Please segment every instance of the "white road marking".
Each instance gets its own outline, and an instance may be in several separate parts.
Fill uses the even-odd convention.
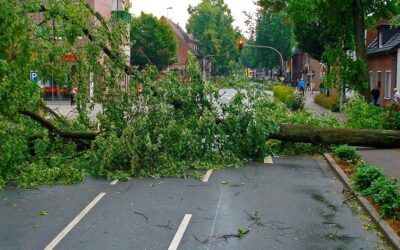
[[[118,180],[115,180],[111,182],[110,185],[116,185],[118,182]]]
[[[216,223],[220,208],[222,199],[222,189],[221,189],[219,197],[219,199],[215,214],[212,227],[210,236],[214,235]],[[208,250],[210,250],[211,246],[211,241],[209,241],[208,246]]]
[[[187,227],[192,216],[192,214],[186,214],[183,219],[172,241],[168,249],[169,250],[175,250],[177,249],[185,231]]]
[[[264,163],[267,164],[273,164],[273,160],[271,156],[268,156],[264,158]]]
[[[106,193],[100,193],[97,197],[82,210],[65,228],[43,249],[46,250],[50,250],[54,249],[63,238],[72,230],[87,213],[106,195]]]
[[[210,170],[208,170],[202,180],[202,182],[206,182],[204,183],[208,182],[211,175],[213,171],[211,168]]]

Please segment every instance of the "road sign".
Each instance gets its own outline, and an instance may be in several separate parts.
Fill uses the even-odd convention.
[[[30,80],[35,81],[33,82],[38,82],[38,72],[36,71],[30,71]]]

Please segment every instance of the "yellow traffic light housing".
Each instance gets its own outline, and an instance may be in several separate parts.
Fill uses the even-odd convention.
[[[238,46],[239,44],[239,50],[242,50],[244,45],[244,40],[242,39],[240,39],[239,42]]]

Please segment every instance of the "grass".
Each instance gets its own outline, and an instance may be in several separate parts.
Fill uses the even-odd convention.
[[[324,94],[319,94],[314,97],[315,104],[316,103],[321,106],[332,111],[333,112],[339,112],[340,107],[339,100],[339,96],[337,95],[333,95],[327,96]]]

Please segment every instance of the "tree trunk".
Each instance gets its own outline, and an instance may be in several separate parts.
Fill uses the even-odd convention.
[[[380,148],[400,148],[400,131],[388,130],[376,130],[354,129],[332,128],[325,128],[300,125],[295,125],[281,124],[278,133],[274,135],[270,135],[269,139],[275,139],[290,142],[296,142],[311,143],[315,145],[328,145],[347,144],[353,146],[360,146]],[[29,111],[20,111],[20,113],[38,122],[52,134],[67,139],[76,141],[83,140],[92,141],[101,133],[97,132],[86,132],[61,130],[49,121],[37,114]],[[33,140],[41,137],[41,135],[34,135],[29,139]],[[216,119],[216,124],[223,124],[223,119]]]
[[[380,148],[400,148],[400,131],[384,130],[347,129],[337,128],[324,128],[300,125],[281,125],[278,134],[277,134],[269,138],[274,139],[291,142],[299,142],[310,143],[316,145],[329,145],[346,144],[352,146],[360,146]]]
[[[366,46],[365,41],[365,19],[364,12],[362,8],[361,0],[353,0],[353,7],[354,27],[356,47],[356,58],[364,62],[368,65],[368,59]],[[369,88],[366,88],[361,91],[362,95],[369,101],[371,101],[371,97],[370,93]],[[369,75],[367,71],[363,75],[364,81],[369,83]]]

